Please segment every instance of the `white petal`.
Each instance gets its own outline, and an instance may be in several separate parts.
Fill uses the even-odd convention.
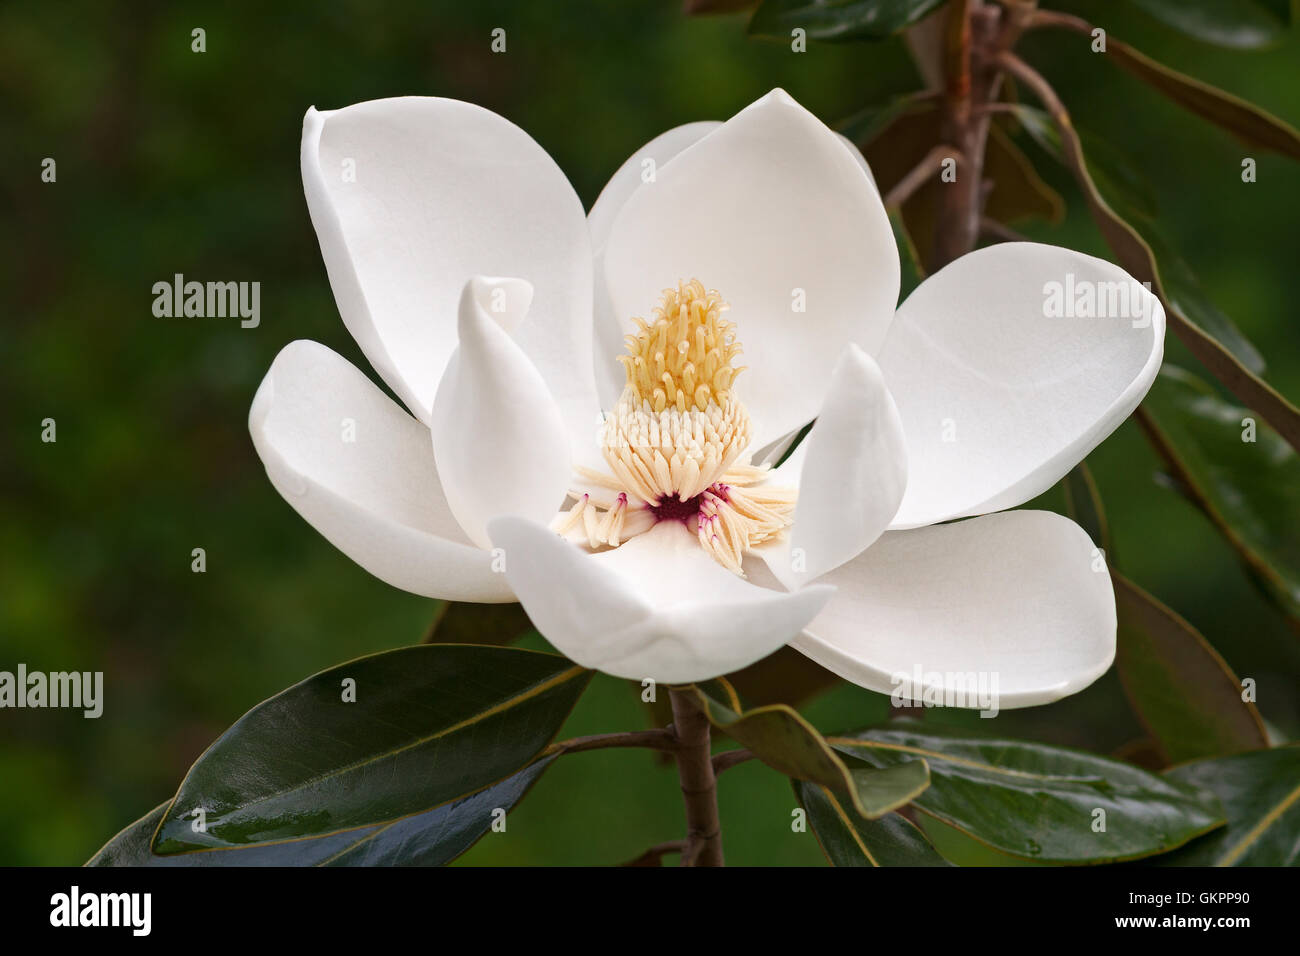
[[[810,582],[861,553],[886,530],[902,498],[907,479],[906,443],[896,408],[875,361],[855,345],[850,345],[833,374],[827,398],[813,427],[792,458],[774,471],[766,484],[799,488],[793,526],[781,539],[758,550],[774,574],[788,589]],[[788,481],[794,470],[798,481]]]
[[[833,589],[818,584],[790,594],[755,587],[724,569],[703,551],[696,537],[678,522],[663,522],[614,550],[591,556],[542,527],[514,518],[499,518],[490,524],[493,543],[504,550],[507,577],[538,631],[575,662],[622,678],[678,683],[707,679],[744,667],[784,646],[825,604]]]
[[[892,527],[905,528],[1014,507],[1048,489],[1130,415],[1150,386],[1162,359],[1165,317],[1158,300],[1115,265],[1081,253],[1036,243],[1003,243],[964,256],[923,282],[901,307],[878,360],[898,406],[909,447],[909,487]],[[1108,318],[1048,316],[1049,283],[1067,284],[1101,291],[1101,299],[1123,287],[1131,302],[1126,315]]]
[[[470,539],[482,548],[491,548],[486,522],[497,515],[519,515],[542,523],[551,519],[565,499],[571,475],[569,443],[562,417],[539,372],[507,330],[532,320],[524,317],[532,290],[521,280],[477,277],[466,283],[459,308],[459,346],[450,359],[435,399],[430,430],[439,475],[451,510]]]
[[[644,183],[629,197],[612,225],[605,253],[605,274],[615,313],[628,332],[632,316],[649,317],[664,288],[694,277],[718,291],[733,306],[726,318],[735,322],[748,370],[738,377],[736,390],[754,422],[753,448],[759,448],[810,421],[819,408],[836,361],[851,340],[875,355],[890,323],[899,287],[899,260],[890,225],[874,185],[840,137],[779,89],[763,98],[660,167],[654,182]]]
[[[675,127],[648,142],[624,162],[607,183],[587,215],[594,256],[595,360],[597,384],[602,408],[612,408],[621,394],[626,374],[614,357],[624,353],[624,330],[611,302],[605,284],[603,261],[604,248],[613,222],[628,198],[643,183],[643,177],[656,176],[659,168],[680,152],[723,124],[717,121],[700,121]]]
[[[1001,709],[1048,703],[1087,687],[1111,665],[1116,647],[1116,614],[1112,586],[1103,560],[1084,531],[1068,519],[1050,512],[1014,511],[920,529],[887,533],[862,555],[823,578],[838,588],[828,606],[793,644],[811,658],[849,681],[885,694],[911,686],[955,689],[960,680],[996,689]],[[969,698],[953,705],[982,708],[987,705]]]
[[[427,428],[405,413],[348,361],[321,344],[302,340],[290,343],[278,355],[256,393],[250,410],[249,429],[256,449],[276,490],[323,536],[368,571],[393,586],[425,596],[464,601],[497,602],[514,600],[503,574],[492,572],[490,555],[470,543],[451,514],[439,483]]]
[[[724,124],[719,121],[712,120],[688,123],[670,129],[647,142],[624,162],[609,180],[591,208],[588,218],[593,250],[599,255],[608,240],[613,222],[627,200],[647,178],[656,178],[659,169],[678,154]]]
[[[879,192],[879,188],[874,178],[874,175],[865,156],[854,142],[846,136],[841,133],[836,133],[837,136],[866,175],[873,188]]]
[[[456,342],[456,310],[463,284],[473,275],[516,275],[531,283],[536,293],[520,344],[542,373],[574,433],[591,438],[597,408],[591,358],[591,254],[582,204],[556,164],[528,134],[500,116],[472,104],[431,97],[403,97],[366,102],[331,112],[308,111],[303,125],[302,170],[308,204],[341,315],[372,364],[416,416],[427,422],[438,383]]]

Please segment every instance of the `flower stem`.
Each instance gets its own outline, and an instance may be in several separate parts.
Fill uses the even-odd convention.
[[[1035,14],[1034,0],[1007,0],[999,6],[980,0],[955,0],[949,5],[944,50],[943,111],[941,115],[941,142],[956,147],[957,179],[939,192],[934,251],[929,264],[932,272],[974,249],[980,237],[988,192],[992,185],[984,179],[984,163],[990,125],[1002,81],[1000,55],[1012,47]]]
[[[670,689],[675,731],[678,743],[675,753],[686,813],[687,829],[687,848],[682,857],[683,865],[702,866],[724,866],[720,821],[716,796],[716,777],[710,753],[710,724],[702,709],[687,692]]]

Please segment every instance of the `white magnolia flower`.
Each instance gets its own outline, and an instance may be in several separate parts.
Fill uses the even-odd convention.
[[[478,602],[520,601],[541,633],[574,661],[622,677],[682,683],[732,672],[789,643],[847,680],[881,692],[920,668],[941,685],[974,673],[996,674],[1002,707],[1040,704],[1083,689],[1111,664],[1117,623],[1110,579],[1083,530],[1052,512],[1006,511],[1048,489],[1128,416],[1150,386],[1163,354],[1164,315],[1158,303],[1115,265],[1075,252],[1035,243],[1008,243],[971,253],[925,281],[896,312],[900,260],[880,197],[859,151],[778,89],[724,123],[688,123],[649,142],[616,172],[588,216],[557,165],[524,131],[486,109],[453,100],[407,96],[306,115],[301,154],[307,200],[344,324],[409,414],[339,355],[315,342],[292,342],[278,356],[253,400],[249,430],[274,486],[334,545],[388,584],[429,597]],[[769,467],[812,419],[817,424],[784,464]]]

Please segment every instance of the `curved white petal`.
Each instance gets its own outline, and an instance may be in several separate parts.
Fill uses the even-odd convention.
[[[897,410],[875,361],[855,345],[850,345],[836,368],[824,404],[810,433],[789,460],[774,470],[767,484],[799,488],[793,526],[782,538],[757,550],[779,581],[788,588],[797,588],[860,554],[886,530],[902,499],[907,479],[906,443]]]
[[[536,295],[519,343],[540,370],[574,434],[591,439],[597,412],[591,357],[591,252],[582,204],[558,167],[528,134],[500,116],[472,104],[432,97],[403,97],[366,102],[331,112],[307,111],[300,158],[307,201],[341,315],[372,364],[416,416],[427,422],[438,383],[456,342],[456,308],[464,283],[473,275],[516,275],[532,283]]]
[[[899,688],[902,699],[918,699],[926,688],[952,691],[961,685],[996,689],[996,708],[1014,708],[1044,704],[1084,689],[1111,665],[1116,647],[1116,612],[1112,586],[1102,558],[1085,532],[1070,520],[1050,512],[1012,511],[943,525],[885,534],[872,548],[822,579],[838,588],[832,600],[793,645],[817,662],[855,684],[889,695]],[[987,703],[973,697],[949,701],[950,705],[987,709]]]
[[[879,188],[874,178],[874,175],[865,156],[855,143],[844,134],[836,132],[837,136],[863,171],[874,189],[879,193]]]
[[[610,300],[604,277],[603,254],[612,224],[628,198],[644,181],[657,176],[658,169],[681,151],[722,125],[720,121],[699,121],[675,127],[648,142],[622,164],[607,183],[590,210],[588,220],[594,256],[595,362],[598,393],[603,408],[612,408],[620,395],[625,381],[623,368],[614,358],[624,352],[624,330]]]
[[[721,121],[708,120],[688,123],[672,128],[650,140],[628,158],[611,177],[592,206],[588,218],[593,250],[599,255],[608,240],[614,220],[628,199],[642,183],[656,180],[659,169],[681,152],[723,125]]]
[[[547,529],[517,518],[497,518],[489,525],[494,545],[504,550],[507,577],[538,631],[575,662],[623,678],[678,683],[707,679],[744,667],[784,646],[825,604],[833,589],[818,584],[791,594],[759,588],[726,571],[702,550],[696,537],[678,522],[664,522],[613,550],[592,556]]]
[[[899,286],[899,260],[890,226],[874,184],[840,138],[785,93],[777,89],[659,167],[654,182],[642,183],[624,204],[611,227],[604,258],[605,275],[614,310],[626,332],[632,330],[631,316],[649,316],[664,288],[694,277],[719,291],[732,307],[726,318],[736,323],[747,369],[737,380],[736,390],[754,422],[753,448],[759,448],[810,421],[820,407],[834,365],[849,342],[857,342],[871,355],[878,350],[893,314]]]
[[[1162,359],[1165,316],[1157,298],[1115,265],[1081,253],[1036,243],[1003,243],[967,254],[924,281],[900,308],[878,360],[898,407],[908,441],[909,473],[907,492],[892,527],[905,528],[1015,507],[1048,489],[1126,419],[1149,389]],[[1087,288],[1108,311],[1124,313],[1107,317],[1055,315],[1053,292],[1059,287],[1066,307],[1085,304],[1076,299]]]
[[[542,523],[551,519],[565,500],[571,474],[571,456],[563,419],[539,372],[507,331],[518,326],[531,298],[531,289],[522,280],[475,277],[465,285],[459,309],[459,345],[450,360],[434,401],[430,430],[438,472],[450,509],[471,541],[483,548],[492,548],[486,527],[488,520],[499,515],[519,515]]]
[[[319,343],[301,340],[290,343],[277,356],[254,397],[248,422],[251,438],[273,484],[291,506],[335,546],[375,576],[396,587],[426,596],[451,600],[498,602],[514,600],[504,575],[492,571],[490,554],[470,544],[451,514],[440,487],[427,429],[408,415],[344,358]]]

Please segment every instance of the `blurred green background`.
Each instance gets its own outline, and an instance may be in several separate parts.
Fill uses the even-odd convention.
[[[811,45],[806,54],[744,36],[745,15],[687,19],[674,0],[527,3],[473,2],[76,3],[7,2],[0,11],[0,148],[6,253],[0,260],[4,355],[0,391],[0,669],[104,670],[107,703],[98,721],[70,711],[0,711],[0,864],[80,864],[120,828],[168,797],[201,749],[252,705],[314,671],[360,654],[420,641],[438,606],[377,582],[322,540],[272,489],[246,435],[246,409],[276,351],[295,338],[314,338],[369,368],[339,321],[302,195],[297,152],[303,112],[398,94],[442,95],[477,102],[520,124],[554,156],[588,206],[624,158],[670,125],[726,117],[779,84],[829,123],[919,84],[902,44]],[[1060,90],[1078,122],[1133,158],[1154,183],[1163,223],[1214,299],[1269,358],[1269,380],[1292,398],[1300,396],[1295,300],[1300,177],[1287,160],[1259,153],[1258,183],[1240,182],[1241,147],[1098,60],[1070,35],[1032,36],[1019,48]],[[1240,675],[1257,679],[1261,712],[1286,737],[1300,732],[1300,640],[1250,586],[1229,549],[1192,507],[1154,482],[1155,458],[1130,422],[1091,457],[1127,573],[1200,627]],[[683,831],[675,772],[641,751],[601,751],[561,759],[510,818],[507,834],[489,834],[462,863],[617,863]],[[1300,122],[1299,43],[1243,54],[1176,36],[1124,3],[1068,3],[1148,53]],[[785,779],[753,762],[727,773],[720,785],[727,859],[740,864],[823,864],[812,833],[791,833],[792,793]],[[1053,706],[1001,715],[999,732],[1110,751],[1140,735],[1112,672],[1083,694]],[[151,313],[153,283],[179,272],[201,279],[260,280],[262,323],[247,331],[232,319],[156,319]],[[649,719],[632,684],[598,676],[563,735],[646,727]],[[825,731],[884,718],[886,699],[846,685],[814,700],[805,711]],[[1063,226],[1026,225],[1032,237],[1107,255],[1069,182],[1046,160],[1041,173],[1071,201]],[[492,28],[507,29],[508,53],[489,52]],[[41,419],[57,419],[58,443],[41,443]],[[40,182],[42,158],[57,159],[57,183]],[[192,548],[207,549],[207,573],[191,573]],[[207,53],[190,52],[192,28],[206,29]],[[1197,368],[1170,336],[1169,356]],[[930,713],[926,720],[971,720],[962,714]]]

